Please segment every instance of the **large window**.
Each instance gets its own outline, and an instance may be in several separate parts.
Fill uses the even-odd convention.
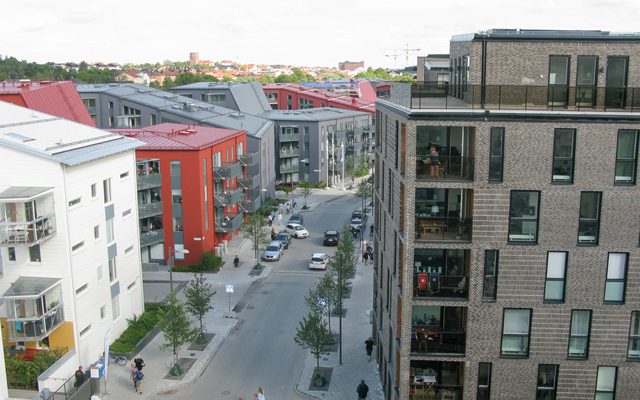
[[[552,182],[564,182],[569,183],[573,182],[574,172],[575,131],[575,129],[555,129],[554,138],[552,177]]]
[[[628,352],[627,357],[631,359],[640,359],[640,311],[633,311],[631,314],[631,319],[629,337]]]
[[[483,289],[483,300],[496,300],[497,289],[498,269],[498,263],[499,255],[498,250],[486,250],[485,253],[484,272]]]
[[[563,302],[565,299],[565,284],[566,280],[567,252],[548,252],[547,261],[546,279],[545,283],[544,300],[547,301],[552,301]]]
[[[576,107],[594,107],[595,105],[597,85],[598,57],[596,56],[578,56],[577,61],[576,94]]]
[[[570,56],[552,55],[549,58],[549,67],[548,88],[549,92],[548,97],[548,104],[551,106],[566,107],[568,96],[569,70],[570,60]]]
[[[490,400],[490,392],[491,374],[492,364],[487,362],[480,362],[478,369],[478,381],[477,396],[477,400]]]
[[[492,127],[490,134],[490,150],[489,173],[488,180],[491,182],[502,182],[503,178],[504,148],[504,127]]]
[[[590,310],[573,310],[571,316],[571,322],[568,353],[568,357],[573,358],[587,358],[588,352],[590,334],[591,312]]]
[[[599,192],[582,192],[581,194],[579,220],[578,243],[581,244],[598,244],[599,236],[599,225],[601,202],[601,198],[602,194]]]
[[[468,294],[468,274],[470,259],[469,250],[457,249],[415,249],[414,258],[414,296],[419,297],[433,297],[466,298]]]
[[[638,131],[634,130],[620,130],[618,134],[614,182],[619,183],[635,184],[636,178],[638,139]]]
[[[628,253],[609,253],[605,289],[604,302],[623,303],[625,299],[626,273]]]
[[[558,373],[558,365],[546,364],[540,364],[538,368],[536,400],[555,400],[556,398],[557,381]]]
[[[537,243],[538,227],[540,199],[540,192],[536,191],[519,191],[515,190],[511,192],[509,229],[508,238],[509,242]]]
[[[529,353],[529,346],[531,311],[531,309],[504,309],[502,338],[501,349],[501,356],[527,357]]]
[[[416,179],[437,180],[447,179],[462,180],[473,180],[473,156],[475,127],[465,127],[453,126],[449,127],[431,126],[417,126],[416,131]]]
[[[598,366],[597,378],[596,387],[595,400],[615,400],[616,379],[617,373],[617,367],[611,366]]]

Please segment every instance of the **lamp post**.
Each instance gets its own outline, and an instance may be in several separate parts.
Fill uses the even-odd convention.
[[[181,254],[190,254],[189,250],[182,248],[184,249],[177,249],[174,247],[168,247],[169,257],[169,268],[170,290],[170,294],[173,294],[173,282],[172,271],[174,266],[175,260],[175,255],[176,253]]]

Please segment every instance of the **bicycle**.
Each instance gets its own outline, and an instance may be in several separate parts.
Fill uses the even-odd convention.
[[[117,364],[121,366],[123,366],[127,365],[128,361],[126,357],[109,352],[108,356],[108,360],[109,364]],[[103,360],[104,358],[104,354],[101,358]]]

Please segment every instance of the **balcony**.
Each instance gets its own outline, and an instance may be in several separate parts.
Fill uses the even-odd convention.
[[[143,247],[152,245],[164,242],[164,232],[161,228],[156,230],[152,230],[140,233],[140,246]]]
[[[442,156],[432,157],[428,155],[416,156],[416,180],[427,180],[431,181],[444,180],[459,180],[472,181],[474,178],[474,157],[452,156]]]
[[[640,88],[634,87],[606,87],[551,85],[547,86],[512,85],[447,85],[431,83],[411,85],[393,94],[390,101],[400,105],[414,109],[460,109],[509,110],[530,110],[551,111],[555,110],[578,111],[618,112],[622,111],[631,112],[640,112]]]
[[[419,361],[415,360],[410,362],[410,400],[463,400],[464,370],[464,363],[460,362],[432,361]]]
[[[281,159],[282,158],[287,158],[298,157],[299,155],[299,150],[298,146],[293,148],[281,148],[279,154]]]
[[[280,133],[279,135],[279,139],[280,143],[287,142],[299,142],[299,137],[300,137],[299,133]]]
[[[162,183],[162,176],[158,173],[153,174],[147,174],[139,175],[137,177],[137,190],[142,190],[151,189],[157,187],[161,187]]]
[[[50,238],[56,233],[54,204],[52,188],[32,187],[11,187],[0,193],[0,245],[7,246],[12,246],[20,244],[31,246],[38,244]]]
[[[242,163],[247,166],[252,166],[258,164],[259,160],[259,153],[255,152],[257,153],[253,153],[238,155],[238,160]]]
[[[246,212],[253,213],[261,206],[261,200],[259,196],[258,198],[254,199],[248,198],[244,199],[241,204],[242,209]]]
[[[241,226],[244,221],[244,213],[238,213],[236,214],[228,214],[220,216],[216,213],[215,224],[215,231],[218,233],[222,233],[233,232],[237,230]]]
[[[417,248],[414,252],[413,293],[413,298],[437,298],[455,300],[465,300],[468,298],[469,288],[470,250],[446,249],[423,249]]]
[[[411,352],[418,354],[451,354],[464,355],[466,346],[466,331],[467,309],[462,307],[418,306],[413,306],[412,315],[411,346]]]
[[[288,173],[298,173],[299,171],[299,167],[297,163],[295,164],[290,164],[280,165],[279,169],[281,174]]]
[[[447,189],[417,188],[415,204],[415,230],[416,240],[426,240],[437,241],[441,240],[452,241],[470,241],[471,237],[473,222],[471,215],[473,191],[464,189]]]
[[[243,190],[242,188],[238,188],[234,190],[229,190],[225,192],[224,196],[225,196],[226,203],[230,206],[242,201],[243,197]]]
[[[259,188],[261,182],[260,175],[255,175],[251,176],[244,176],[240,178],[239,177],[239,182],[244,188],[248,189]]]
[[[244,177],[243,168],[243,164],[239,162],[232,162],[230,163],[224,163],[219,167],[215,167],[214,170],[215,180],[219,181],[223,180],[232,179],[236,177]]]
[[[7,309],[7,326],[8,340],[12,342],[25,341],[29,342],[43,340],[64,323],[61,286],[59,278],[29,277],[19,277],[4,294],[4,298]]]
[[[162,214],[162,202],[150,202],[152,203],[142,204],[138,206],[139,219],[146,218]]]

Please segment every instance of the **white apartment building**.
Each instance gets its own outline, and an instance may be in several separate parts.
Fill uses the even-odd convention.
[[[4,348],[23,347],[28,351],[36,351],[45,347],[68,349],[68,354],[57,364],[54,379],[71,377],[78,365],[88,366],[99,358],[104,347],[105,334],[110,331],[111,342],[127,328],[127,319],[144,311],[136,191],[135,148],[142,143],[133,139],[0,101],[0,294],[3,298],[0,313]]]

